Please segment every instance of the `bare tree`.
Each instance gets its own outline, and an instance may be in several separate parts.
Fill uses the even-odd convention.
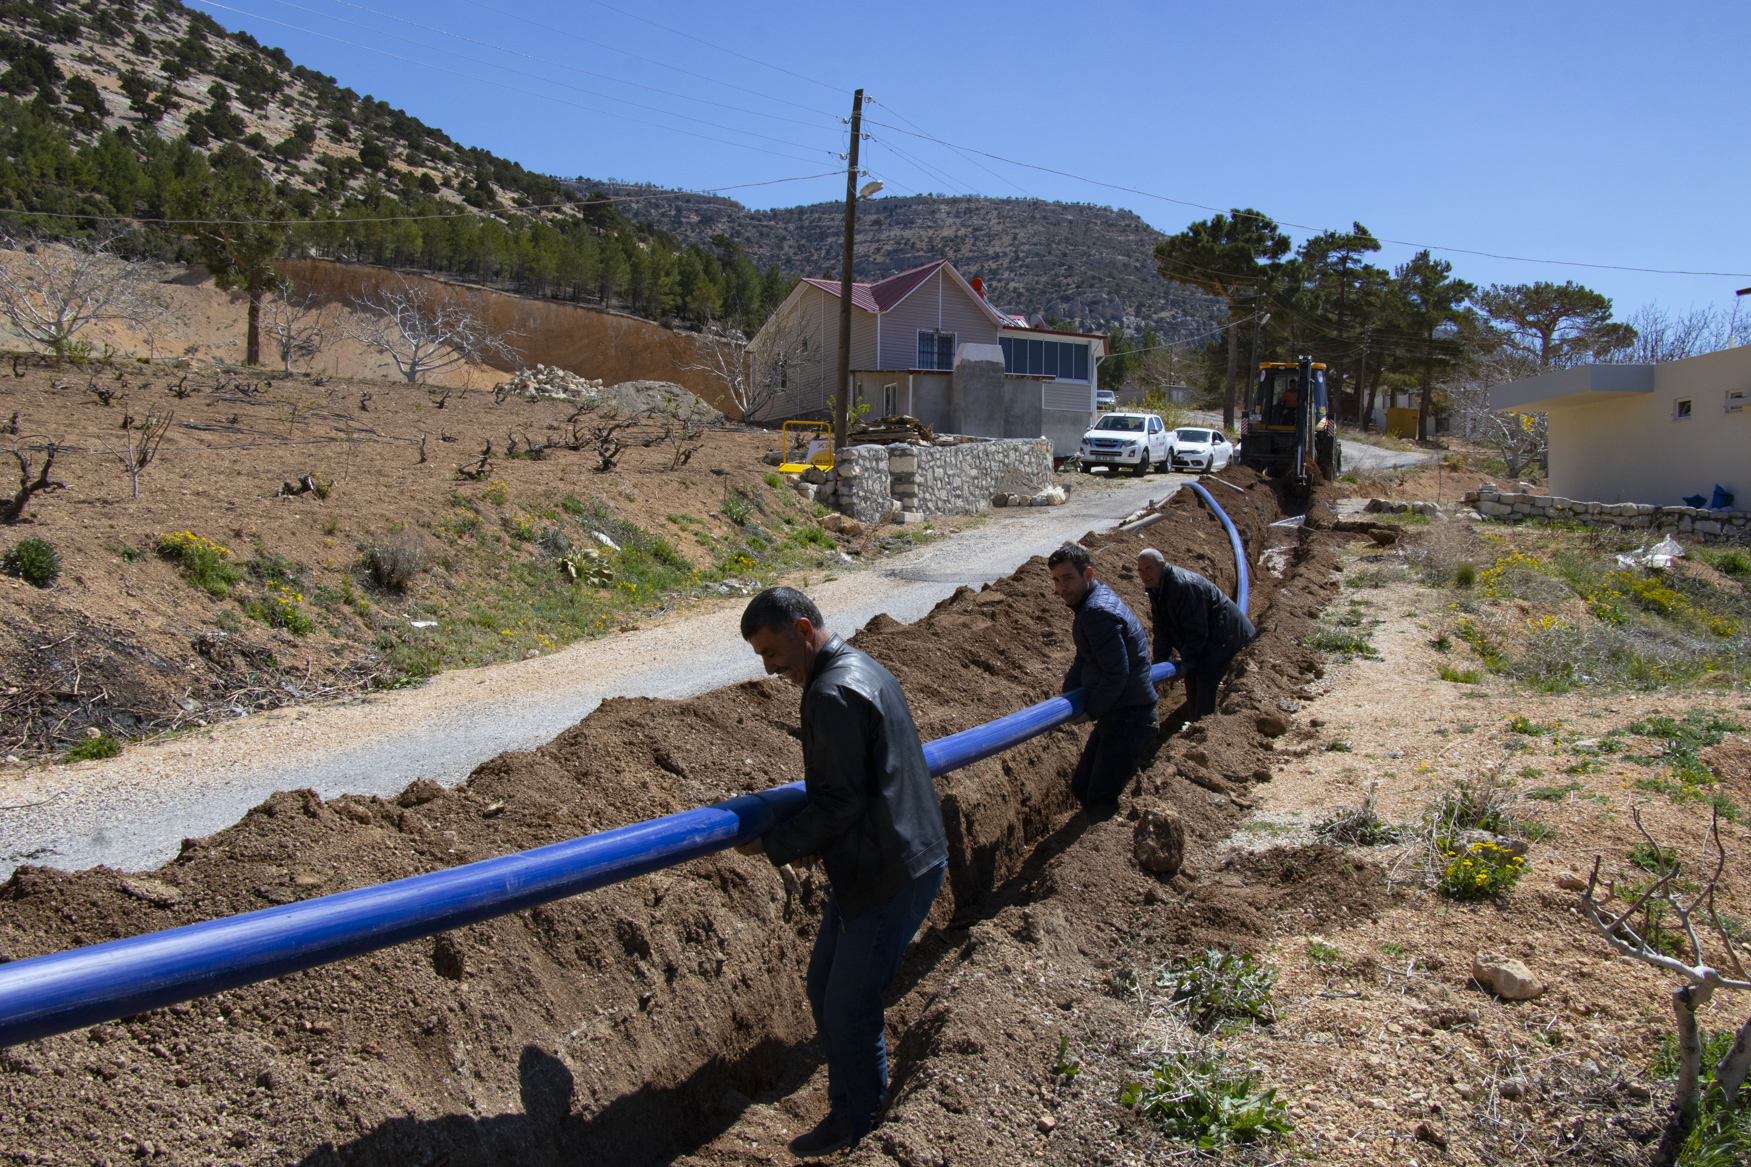
[[[698,403],[696,397],[685,403],[670,395],[661,407],[645,412],[655,432],[643,439],[640,444],[646,448],[661,444],[669,444],[672,448],[671,471],[676,470],[689,462],[691,458],[703,445],[702,437],[710,426],[705,422],[706,413],[693,407]]]
[[[49,479],[56,454],[61,450],[58,442],[50,441],[45,445],[40,440],[20,439],[12,443],[9,450],[19,466],[20,481],[18,491],[8,500],[0,500],[0,523],[15,524],[23,518],[31,498],[35,495],[65,488],[65,483]],[[38,450],[44,452],[44,460],[33,480],[31,452]]]
[[[418,383],[430,374],[459,364],[479,362],[493,356],[509,361],[516,356],[506,342],[517,334],[493,328],[475,306],[459,303],[453,295],[424,289],[398,276],[398,284],[354,295],[350,302],[363,316],[362,320],[341,324],[342,334],[388,356],[409,383]]]
[[[759,356],[750,352],[745,337],[739,332],[726,330],[708,321],[704,329],[693,338],[693,355],[689,358],[677,358],[677,367],[684,371],[702,372],[724,390],[713,400],[722,406],[726,397],[741,417],[749,420],[771,403],[775,395],[770,378],[759,376],[765,367]]]
[[[0,234],[0,246],[14,253],[0,263],[0,310],[14,327],[29,340],[63,356],[76,333],[93,322],[119,320],[143,324],[157,311],[148,291],[144,266],[114,254],[112,239],[93,243],[49,244],[33,238]]]
[[[279,352],[284,370],[291,372],[293,360],[306,361],[314,359],[327,344],[332,327],[326,305],[321,303],[313,292],[297,290],[288,282],[278,295],[264,304],[263,321],[264,329]]]
[[[681,367],[706,373],[725,387],[725,392],[744,420],[754,420],[787,397],[803,381],[802,372],[807,365],[819,365],[819,355],[809,355],[807,337],[794,319],[773,318],[752,340],[745,343],[738,336],[709,328],[696,340],[697,358]]]
[[[1730,315],[1710,307],[1695,308],[1683,313],[1669,313],[1655,305],[1647,305],[1628,318],[1636,333],[1633,343],[1612,351],[1606,359],[1614,363],[1655,363],[1677,360],[1730,347],[1734,338],[1732,332],[1734,321]]]
[[[1598,898],[1600,861],[1598,857],[1581,900],[1582,911],[1614,950],[1663,971],[1675,973],[1686,982],[1672,993],[1679,1049],[1679,1073],[1674,1117],[1655,1161],[1672,1164],[1700,1113],[1703,1099],[1702,1048],[1696,1017],[1718,989],[1751,991],[1751,983],[1715,908],[1715,894],[1728,860],[1720,838],[1718,809],[1714,817],[1711,834],[1718,860],[1711,876],[1687,903],[1673,885],[1680,868],[1675,856],[1660,848],[1642,823],[1639,808],[1632,808],[1634,820],[1653,853],[1659,878],[1616,915],[1605,907],[1616,889],[1607,883],[1607,895]],[[1751,1070],[1751,1020],[1746,1021],[1713,1073],[1723,1107],[1731,1107]],[[1707,961],[1701,935],[1710,932],[1710,924],[1735,977],[1729,977]],[[1677,926],[1676,956],[1662,950],[1658,930],[1667,912]],[[1635,917],[1642,913],[1639,931]]]
[[[108,451],[122,462],[130,476],[133,498],[138,499],[139,474],[154,460],[172,422],[173,414],[168,413],[161,415],[154,409],[148,413],[142,421],[136,423],[131,416],[124,418],[123,428],[127,439],[125,449]]]

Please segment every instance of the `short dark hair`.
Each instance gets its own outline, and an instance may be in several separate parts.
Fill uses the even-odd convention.
[[[741,619],[740,630],[745,641],[762,630],[791,633],[800,619],[808,619],[815,628],[823,628],[824,622],[818,607],[803,593],[793,588],[780,586],[766,589],[755,596],[746,607]]]
[[[1091,566],[1091,558],[1086,548],[1075,542],[1067,542],[1051,553],[1047,560],[1048,569],[1053,568],[1062,563],[1071,563],[1079,573],[1088,570]]]

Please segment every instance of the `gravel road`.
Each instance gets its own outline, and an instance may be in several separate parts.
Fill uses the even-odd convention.
[[[760,675],[759,663],[738,636],[739,599],[606,638],[576,643],[547,656],[510,664],[442,673],[423,686],[329,706],[285,709],[249,716],[202,733],[129,749],[116,759],[0,773],[0,879],[27,861],[75,871],[101,864],[128,870],[152,869],[176,855],[183,837],[202,837],[230,824],[277,789],[313,788],[326,798],[346,793],[389,795],[422,777],[451,786],[499,751],[539,747],[612,696],[686,697]],[[880,612],[910,623],[963,583],[977,586],[1008,574],[1025,561],[1091,529],[1106,529],[1140,506],[1174,493],[1188,476],[1171,475],[1077,491],[1062,507],[995,512],[979,526],[810,589],[833,630],[849,634]]]

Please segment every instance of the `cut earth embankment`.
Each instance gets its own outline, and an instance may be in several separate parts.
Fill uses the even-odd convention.
[[[8,1143],[51,1163],[146,1152],[173,1162],[655,1162],[690,1153],[717,1162],[745,1101],[768,1095],[812,1055],[801,977],[825,888],[807,872],[791,890],[765,862],[726,854],[442,936],[5,1052],[0,1072],[15,1117]],[[1063,729],[937,781],[951,835],[951,878],[896,988],[894,1123],[857,1154],[908,1158],[951,1139],[970,1152],[976,1134],[924,1091],[961,1057],[993,1077],[1037,1078],[1049,1041],[1011,1015],[1050,982],[1050,1009],[1068,1016],[1117,1006],[1104,980],[1127,951],[1261,940],[1278,912],[1342,912],[1369,896],[1369,882],[1318,857],[1267,861],[1246,887],[1200,878],[1198,864],[1164,884],[1131,862],[1126,818],[1091,826],[1076,818],[1066,785],[1085,731]],[[800,777],[794,689],[759,680],[682,701],[612,700],[539,750],[500,754],[453,791],[422,781],[392,800],[283,792],[149,876],[21,868],[4,888],[0,946],[13,959],[365,885],[625,824]],[[1071,653],[1067,620],[1038,558],[982,592],[962,589],[913,626],[876,619],[855,640],[900,677],[926,739],[971,727],[1054,693]],[[1163,745],[1141,779],[1139,800],[1173,805],[1197,848],[1225,835],[1245,807],[1248,784],[1269,777],[1270,743],[1289,723],[1283,707],[1319,668],[1299,639],[1331,591],[1330,552],[1304,541],[1281,579],[1255,572],[1253,609],[1261,634],[1238,665],[1220,714]],[[1145,604],[1130,561],[1146,542],[1230,588],[1235,570],[1222,527],[1187,491],[1162,506],[1168,518],[1139,533],[1089,536],[1098,572],[1141,612]],[[1273,491],[1244,471],[1229,471],[1221,500],[1255,556],[1280,508]],[[1026,994],[967,972],[1018,966],[1022,952],[1042,966]],[[1012,1149],[995,1143],[953,1161],[1012,1161]]]

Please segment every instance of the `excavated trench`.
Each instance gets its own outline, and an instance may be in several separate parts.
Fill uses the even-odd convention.
[[[589,894],[262,984],[0,1052],[0,1162],[622,1163],[743,1160],[725,1141],[755,1099],[792,1096],[795,1123],[813,1122],[800,1086],[818,1064],[801,982],[825,888],[811,872],[789,889],[765,861],[726,853]],[[0,958],[15,959],[381,882],[645,819],[800,778],[796,690],[767,679],[680,701],[614,699],[537,751],[500,754],[454,790],[418,782],[393,800],[280,792],[220,834],[185,841],[179,858],[147,875],[21,867],[0,890]],[[1276,913],[1332,914],[1370,894],[1343,869],[1306,855],[1239,888],[1201,878],[1196,858],[1169,884],[1143,874],[1129,858],[1129,821],[1079,827],[1067,784],[1086,731],[1062,728],[937,781],[951,843],[950,878],[892,996],[895,1097],[888,1133],[856,1154],[935,1163],[918,1142],[954,1142],[955,1108],[939,1098],[943,1064],[968,1058],[991,1074],[1041,1073],[1042,1025],[1002,1020],[1024,993],[1003,991],[972,1010],[949,1002],[963,974],[1020,946],[1067,988],[1061,1012],[1099,1017],[1105,974],[1127,949],[1261,941]],[[1273,739],[1292,726],[1284,711],[1319,668],[1299,641],[1332,589],[1332,554],[1307,530],[1280,575],[1254,570],[1252,611],[1261,633],[1235,669],[1219,715],[1162,743],[1127,805],[1168,802],[1184,819],[1193,851],[1229,833],[1254,781],[1269,780]],[[981,592],[963,588],[913,626],[877,616],[854,640],[900,677],[926,740],[968,728],[1054,694],[1071,653],[1067,619],[1038,558]],[[1190,491],[1161,506],[1165,519],[1137,533],[1087,537],[1100,575],[1141,612],[1145,597],[1130,565],[1145,544],[1233,589],[1235,568],[1224,528]],[[1282,507],[1270,485],[1234,469],[1213,490],[1256,557]],[[954,1161],[1005,1161],[997,1143]],[[1163,698],[1164,721],[1178,704],[1177,687]]]

